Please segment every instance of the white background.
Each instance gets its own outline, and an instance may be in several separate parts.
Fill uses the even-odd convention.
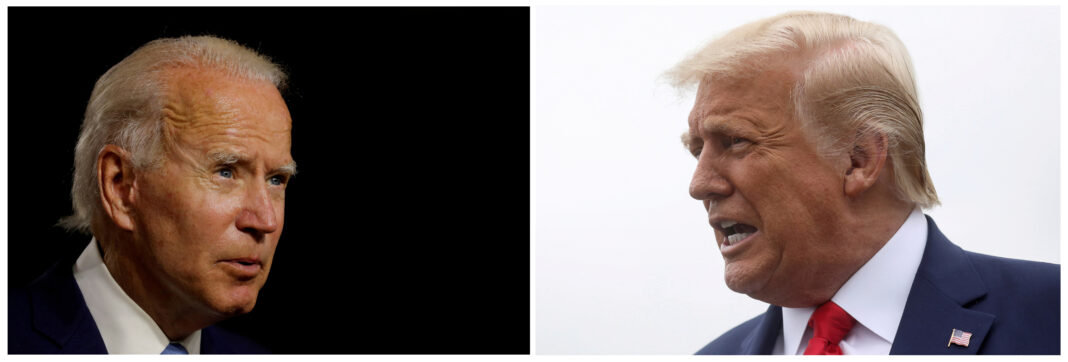
[[[689,198],[687,188],[696,163],[679,142],[694,94],[679,95],[657,77],[717,34],[748,22],[790,10],[804,9],[837,12],[888,26],[903,40],[913,58],[924,116],[929,169],[943,205],[927,211],[950,240],[968,250],[1014,258],[1059,262],[1059,10],[1054,7],[989,8],[785,7],[535,7],[534,14],[535,121],[534,190],[536,349],[537,354],[690,354],[730,328],[764,311],[766,304],[728,290],[722,279],[723,264],[700,202]]]

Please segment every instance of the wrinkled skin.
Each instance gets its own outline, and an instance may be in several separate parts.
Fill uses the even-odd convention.
[[[866,215],[857,213],[877,195],[869,193],[854,197],[846,193],[852,166],[848,155],[827,159],[820,156],[815,145],[803,131],[801,122],[794,117],[790,94],[798,70],[786,61],[751,78],[713,81],[708,77],[700,85],[684,141],[698,160],[690,187],[691,197],[702,201],[712,224],[726,219],[753,226],[758,230],[743,242],[723,248],[725,235],[720,229],[715,232],[725,263],[725,280],[730,289],[773,304],[790,307],[814,306],[831,298],[838,288],[893,235],[882,229],[878,233],[864,232]],[[907,207],[897,225],[904,221]]]
[[[171,339],[177,339],[227,317],[248,312],[254,307],[260,289],[266,281],[283,225],[286,185],[295,168],[290,152],[291,119],[287,108],[278,91],[269,82],[235,79],[217,72],[194,69],[178,69],[171,72],[169,96],[164,106],[163,155],[161,166],[151,169],[133,169],[126,163],[112,168],[121,170],[120,181],[109,184],[106,178],[101,184],[114,185],[114,206],[110,206],[112,220],[119,226],[118,241],[105,248],[105,261],[120,285],[157,323]],[[119,156],[108,157],[102,152],[103,175]]]

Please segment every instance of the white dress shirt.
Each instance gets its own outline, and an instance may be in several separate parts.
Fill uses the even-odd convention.
[[[113,278],[103,261],[94,237],[73,266],[74,277],[100,333],[109,354],[160,354],[171,341],[167,337],[150,316],[127,295]],[[178,341],[190,354],[200,354],[201,331],[197,330],[185,339]]]
[[[912,211],[905,222],[887,243],[841,287],[831,300],[856,319],[857,323],[839,344],[844,355],[889,355],[912,284],[921,261],[927,238],[927,221],[918,207]],[[783,307],[783,328],[772,354],[803,354],[813,333],[812,328],[808,327],[808,322],[815,308],[787,308]]]

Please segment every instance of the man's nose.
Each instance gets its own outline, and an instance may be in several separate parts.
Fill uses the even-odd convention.
[[[236,224],[237,228],[243,231],[251,234],[258,240],[262,239],[262,236],[277,231],[279,227],[274,205],[268,189],[265,183],[257,186],[250,187],[244,201],[242,209],[237,217]]]
[[[710,160],[702,158],[699,162],[692,178],[689,191],[692,198],[699,200],[714,200],[725,198],[733,193],[733,187],[729,181],[721,175],[722,170],[717,169],[716,165]]]

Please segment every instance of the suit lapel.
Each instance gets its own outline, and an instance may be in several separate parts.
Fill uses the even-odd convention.
[[[996,317],[987,313],[969,310],[967,306],[986,295],[986,287],[962,249],[951,243],[938,229],[931,218],[927,216],[928,228],[928,237],[923,256],[907,301],[890,354],[977,354]],[[948,345],[953,328],[972,334],[968,347]]]
[[[73,262],[68,260],[59,263],[29,286],[33,325],[36,330],[50,339],[58,346],[58,353],[73,353],[84,354],[107,353],[104,343],[70,269]]]
[[[761,321],[741,344],[742,354],[747,355],[770,355],[772,352],[782,327],[782,312],[781,307],[770,305]]]

